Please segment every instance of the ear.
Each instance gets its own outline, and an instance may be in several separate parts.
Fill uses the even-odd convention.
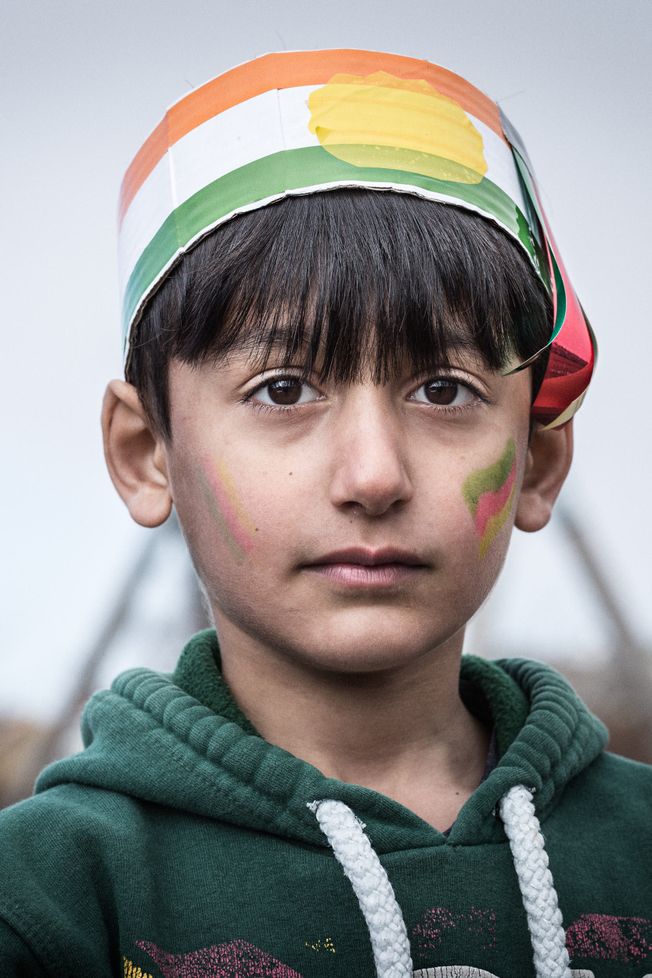
[[[570,468],[573,454],[573,420],[560,427],[548,430],[538,427],[533,430],[529,442],[523,481],[516,511],[515,525],[520,529],[527,532],[533,532],[542,528],[549,522],[554,504]]]
[[[120,380],[112,380],[107,387],[104,398],[102,412],[102,426],[105,458],[112,481],[134,520],[142,526],[154,527],[164,523],[171,511],[172,499],[167,471],[167,458],[163,438],[153,430],[136,390],[132,385]]]

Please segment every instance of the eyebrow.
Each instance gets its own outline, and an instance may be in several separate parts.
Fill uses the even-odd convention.
[[[242,331],[239,335],[220,356],[228,357],[235,355],[252,353],[258,351],[262,354],[269,354],[279,350],[287,350],[293,346],[298,336],[300,341],[298,349],[305,349],[309,344],[311,336],[301,336],[301,331],[295,329],[288,325],[280,325],[278,326],[265,326],[251,332]]]

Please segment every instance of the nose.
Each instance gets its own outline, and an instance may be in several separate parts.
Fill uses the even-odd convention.
[[[399,418],[383,388],[370,385],[354,385],[350,389],[341,408],[333,432],[333,467],[331,483],[331,502],[339,508],[362,509],[368,516],[379,516],[412,498],[413,488],[406,460],[407,447]]]

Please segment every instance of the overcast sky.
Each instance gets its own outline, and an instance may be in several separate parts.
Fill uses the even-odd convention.
[[[104,383],[121,371],[114,210],[123,170],[171,101],[232,65],[271,50],[344,46],[377,48],[426,58],[460,72],[499,101],[527,143],[561,252],[601,343],[598,376],[577,422],[577,455],[565,496],[584,523],[637,633],[652,645],[648,493],[650,485],[651,253],[652,84],[650,80],[651,0],[454,0],[402,0],[333,0],[317,6],[295,0],[286,3],[116,0],[107,2],[4,0],[0,14],[2,244],[2,447],[3,607],[0,619],[0,710],[47,715],[66,690],[147,531],[132,526],[106,475],[101,453],[98,418]],[[488,615],[510,651],[590,654],[604,639],[604,625],[557,527],[518,541]]]

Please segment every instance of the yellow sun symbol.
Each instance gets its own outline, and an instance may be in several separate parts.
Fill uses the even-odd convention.
[[[458,102],[441,94],[425,80],[399,78],[382,70],[366,76],[336,74],[328,83],[311,94],[307,102],[311,113],[309,129],[318,139],[323,148],[339,159],[356,166],[403,170],[442,180],[471,184],[480,183],[487,170],[482,136]]]

